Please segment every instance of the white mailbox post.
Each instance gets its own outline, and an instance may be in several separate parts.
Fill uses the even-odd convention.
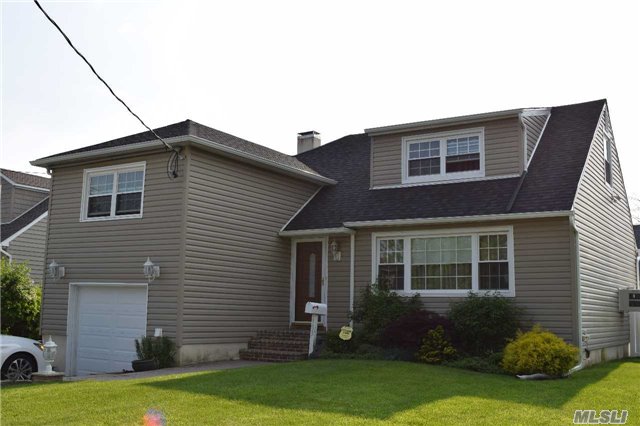
[[[327,315],[327,304],[312,302],[307,302],[305,308],[305,313],[312,315],[312,319],[310,331],[309,350],[309,356],[313,351],[315,346],[317,334],[318,324],[319,315]]]

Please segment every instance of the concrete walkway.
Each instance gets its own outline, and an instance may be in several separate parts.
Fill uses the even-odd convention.
[[[241,368],[271,364],[267,362],[238,360],[232,360],[230,361],[222,361],[198,364],[189,366],[161,369],[142,372],[118,373],[100,374],[85,376],[64,377],[64,381],[81,381],[85,380],[106,381],[123,380],[147,378],[171,375],[205,371],[215,371]]]

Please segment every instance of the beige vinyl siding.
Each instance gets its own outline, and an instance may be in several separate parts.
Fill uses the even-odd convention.
[[[49,192],[31,190],[20,188],[14,188],[12,200],[12,219],[21,215],[49,196]]]
[[[581,297],[583,332],[589,336],[588,349],[596,349],[626,344],[629,340],[628,315],[618,312],[618,289],[634,287],[636,283],[636,249],[629,208],[617,150],[613,143],[612,158],[612,168],[613,186],[612,193],[605,182],[604,159],[604,127],[611,127],[606,113],[601,117],[576,197],[574,205],[576,225],[580,234],[580,263]]]
[[[162,328],[165,335],[175,338],[176,322],[177,288],[180,279],[179,272],[183,196],[186,180],[183,175],[174,180],[167,178],[166,169],[169,153],[155,151],[148,154],[54,169],[49,215],[49,228],[47,244],[47,263],[53,259],[66,268],[66,276],[56,282],[46,277],[44,287],[44,303],[42,313],[42,334],[66,335],[67,307],[69,283],[98,282],[127,283],[144,283],[143,264],[148,257],[161,268],[161,275],[148,286],[148,311],[147,332],[152,334],[155,327]],[[80,215],[84,169],[137,162],[146,161],[146,169],[142,218],[85,222],[80,222]],[[181,167],[186,165],[184,160]]]
[[[31,277],[37,285],[42,283],[44,268],[45,242],[48,218],[45,216],[22,233],[17,237],[11,241],[7,250],[12,256],[13,262],[27,262],[31,270]]]
[[[513,225],[514,233],[515,279],[515,303],[524,309],[523,318],[526,328],[537,322],[571,342],[575,341],[574,289],[574,277],[572,267],[572,248],[569,222],[567,218],[552,218],[543,220],[534,220],[499,223],[473,224],[467,225],[473,228]],[[376,229],[359,229],[356,235],[356,255],[355,274],[356,300],[364,288],[372,282],[372,234]],[[450,304],[461,298],[433,297],[422,297],[424,308],[443,314],[448,312]],[[397,231],[414,230],[442,229],[446,226],[398,228]],[[393,229],[385,228],[377,231],[389,232]],[[456,224],[455,229],[466,226]]]
[[[527,157],[527,161],[529,161],[537,144],[537,142],[540,136],[549,116],[549,114],[542,115],[524,116],[523,121],[526,126],[526,135]]]
[[[330,254],[328,260],[328,295],[327,299],[328,311],[328,325],[330,329],[339,328],[349,323],[350,299],[350,237],[330,237],[328,242],[337,241],[341,254],[341,261],[334,261]]]
[[[249,165],[194,149],[190,165],[187,201],[185,256],[185,275],[182,314],[182,344],[245,343],[259,329],[289,327],[291,240],[277,236],[279,231],[317,189],[316,185]]]
[[[485,173],[486,177],[516,174],[522,173],[523,167],[523,140],[521,126],[518,118],[514,117],[481,123],[443,127],[433,129],[387,135],[376,136],[372,138],[371,178],[372,186],[398,185],[402,183],[402,138],[407,136],[422,135],[446,131],[480,127],[485,127]]]

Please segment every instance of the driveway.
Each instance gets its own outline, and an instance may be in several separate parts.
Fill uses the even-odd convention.
[[[141,372],[118,373],[100,374],[85,376],[64,377],[64,381],[82,381],[86,380],[103,381],[110,381],[136,379],[195,372],[207,371],[226,370],[263,365],[270,364],[266,362],[238,360],[233,360],[229,361],[222,361],[198,364],[194,365],[170,368]]]

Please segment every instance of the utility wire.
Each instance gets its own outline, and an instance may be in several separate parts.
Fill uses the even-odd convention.
[[[73,44],[69,38],[55,21],[50,17],[37,0],[33,0],[36,5],[45,16],[55,27],[59,31],[71,48],[75,51],[78,56],[80,56],[89,67],[93,73],[107,88],[114,97],[149,131],[159,140],[163,143],[168,150],[174,151],[176,155],[179,155],[179,150],[172,147],[152,129],[135,113],[131,109],[114,91],[109,85],[97,72],[90,62],[86,58]]]

